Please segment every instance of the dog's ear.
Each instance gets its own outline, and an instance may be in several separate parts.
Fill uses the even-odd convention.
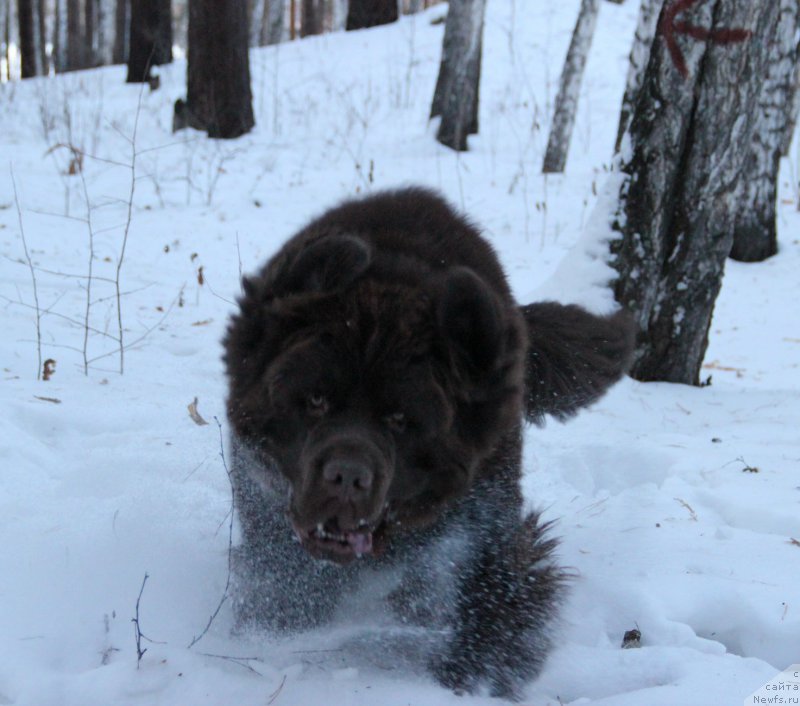
[[[501,311],[495,295],[483,281],[470,269],[463,267],[454,267],[446,276],[443,283],[443,291],[438,305],[437,314],[438,325],[445,338],[452,343],[458,352],[477,370],[485,371],[491,368],[500,353],[503,343],[503,328]]]
[[[274,283],[273,292],[277,297],[314,292],[328,292],[346,287],[361,275],[369,267],[372,257],[370,246],[362,239],[352,235],[337,234],[322,237],[312,242],[302,249],[287,266],[285,270],[279,273]]]
[[[541,423],[546,413],[563,420],[598,399],[627,372],[633,353],[635,327],[629,314],[623,310],[606,317],[596,316],[575,305],[562,305],[550,301],[523,306],[521,310],[527,325],[530,343],[526,365],[525,415],[532,422]]]

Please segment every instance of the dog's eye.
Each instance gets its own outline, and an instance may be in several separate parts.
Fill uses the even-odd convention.
[[[406,415],[402,412],[397,411],[386,416],[385,419],[386,424],[394,431],[401,432],[405,430],[407,423]]]
[[[327,398],[319,392],[315,392],[308,395],[306,402],[308,411],[311,414],[317,416],[322,416],[327,413],[329,406]]]

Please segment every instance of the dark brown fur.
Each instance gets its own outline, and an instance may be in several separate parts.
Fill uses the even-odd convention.
[[[549,627],[563,592],[563,576],[552,559],[554,545],[535,515],[523,516],[520,488],[522,418],[540,422],[546,413],[563,419],[597,398],[624,373],[631,351],[631,326],[623,314],[601,319],[578,308],[549,303],[517,307],[492,247],[439,197],[423,189],[405,189],[348,202],[323,214],[287,242],[256,276],[246,279],[239,313],[233,317],[224,346],[230,385],[228,413],[232,428],[234,490],[244,540],[236,555],[237,620],[281,630],[305,629],[328,619],[341,597],[350,594],[362,566],[402,565],[406,575],[388,601],[402,620],[428,624],[437,619],[450,633],[449,643],[431,657],[431,669],[442,684],[455,689],[471,689],[485,682],[496,695],[511,696],[540,670],[550,642]],[[449,562],[434,561],[439,547],[446,547]]]

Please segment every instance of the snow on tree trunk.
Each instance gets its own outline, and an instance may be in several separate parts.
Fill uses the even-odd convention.
[[[651,48],[656,32],[658,19],[665,0],[642,0],[633,43],[629,59],[629,66],[614,152],[619,152],[623,136],[628,127],[649,60]]]
[[[575,26],[562,73],[558,95],[556,101],[554,115],[543,166],[543,173],[560,173],[564,171],[575,119],[583,73],[591,46],[601,0],[582,0],[577,22]]]
[[[234,138],[246,133],[254,126],[248,52],[247,0],[190,0],[189,11],[187,85],[187,101],[176,100],[173,128],[178,129],[188,126],[207,131],[210,138]]]
[[[747,0],[716,0],[686,7],[669,1],[661,11],[659,28],[629,131],[631,142],[621,169],[626,178],[620,191],[620,204],[613,226],[622,236],[611,244],[619,277],[615,284],[615,298],[635,315],[640,331],[631,375],[638,379],[698,384],[714,303],[719,291],[725,262],[732,244],[735,188],[740,171],[757,122],[756,104],[769,57],[767,38],[775,33],[779,12],[778,2]],[[739,28],[753,31],[750,36]]]
[[[346,24],[346,30],[356,30],[394,22],[398,19],[398,11],[397,0],[350,0]]]
[[[769,60],[766,73],[763,78],[756,110],[758,121],[740,179],[735,206],[735,217],[731,257],[737,261],[751,262],[762,261],[777,253],[777,232],[776,215],[777,183],[782,149],[793,106],[796,85],[795,71],[798,61],[797,35],[800,30],[800,7],[797,0],[780,0],[780,17],[776,33],[769,37]]]
[[[36,46],[36,16],[34,4],[34,0],[19,0],[17,16],[19,32],[21,63],[21,75],[23,79],[39,75]]]
[[[451,2],[448,11],[442,48],[442,57],[430,114],[430,118],[442,116],[437,136],[439,142],[457,151],[465,151],[467,147],[467,136],[478,132],[478,114],[482,48],[482,37],[486,0],[463,0],[459,2]]]
[[[117,0],[115,5],[114,26],[114,45],[112,55],[112,60],[114,64],[118,64],[127,63],[128,51],[128,44],[130,13],[130,0]]]

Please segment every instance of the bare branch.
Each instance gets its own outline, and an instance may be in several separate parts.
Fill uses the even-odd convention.
[[[123,330],[120,285],[120,275],[123,263],[129,235],[131,222],[136,179],[136,139],[139,119],[141,111],[142,98],[145,84],[142,84],[139,94],[132,135],[129,141],[131,145],[131,162],[130,166],[131,176],[127,213],[120,253],[117,263],[115,278],[115,286],[117,298],[117,308],[119,352],[119,373],[124,374],[124,353],[125,349],[123,337]]]
[[[231,473],[226,460],[224,449],[222,426],[217,417],[215,415],[214,419],[218,427],[220,444],[220,457],[229,480],[231,492],[230,521],[229,526],[228,549],[228,561],[226,582],[222,596],[216,608],[211,615],[205,627],[201,633],[193,638],[187,648],[190,648],[202,639],[208,631],[219,613],[223,605],[229,596],[232,573],[233,527],[234,505],[234,487]]]
[[[19,202],[17,188],[13,169],[13,165],[10,165],[10,173],[13,187],[15,203],[19,222],[20,233],[25,254],[31,275],[36,314],[37,354],[38,359],[37,366],[37,380],[41,379],[42,373],[41,312],[39,302],[36,276],[34,266],[27,246],[21,209]]]
[[[142,648],[141,642],[142,644],[143,635],[140,628],[140,624],[139,611],[141,598],[149,575],[145,572],[141,587],[136,601],[135,610],[135,617],[131,619],[135,629],[135,637],[137,656],[137,669],[139,669],[140,663],[148,648]]]
[[[94,246],[94,234],[92,220],[92,215],[88,189],[85,177],[84,170],[80,169],[79,171],[85,199],[86,203],[87,222],[89,251],[88,258],[88,265],[86,287],[86,303],[84,321],[84,334],[82,351],[84,367],[84,375],[88,376],[89,365],[88,362],[88,342],[90,326],[90,317],[92,301],[91,298],[91,291],[93,276]]]

